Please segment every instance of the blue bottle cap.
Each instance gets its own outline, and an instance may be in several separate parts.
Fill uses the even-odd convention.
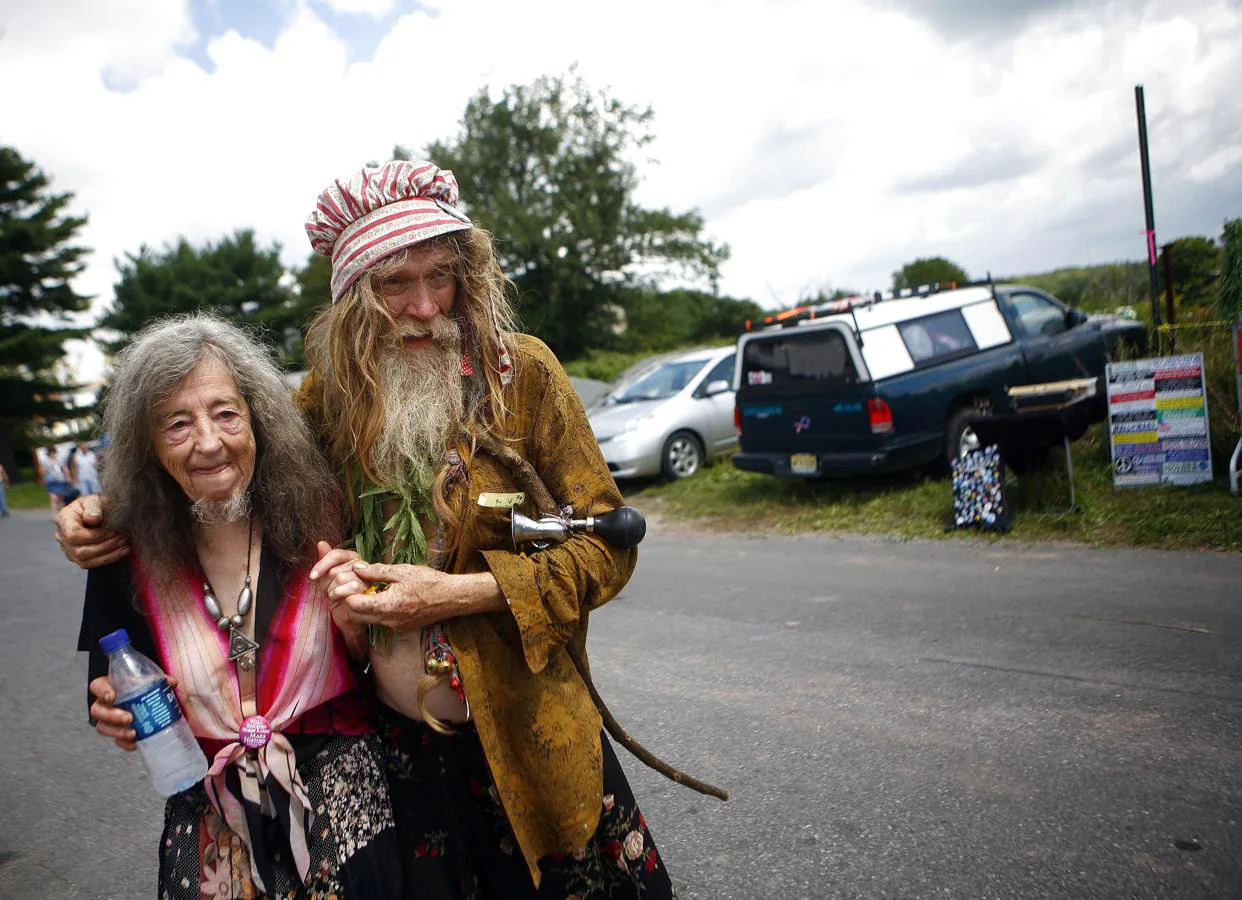
[[[107,635],[100,639],[99,644],[101,649],[104,653],[109,655],[126,646],[131,643],[128,633],[125,629],[120,629]]]

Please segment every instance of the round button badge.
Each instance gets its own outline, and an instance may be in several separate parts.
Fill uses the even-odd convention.
[[[240,727],[239,734],[241,743],[249,749],[256,750],[265,746],[271,739],[273,732],[271,725],[263,716],[255,715],[245,719]]]

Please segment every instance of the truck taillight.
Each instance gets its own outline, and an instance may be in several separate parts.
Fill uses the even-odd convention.
[[[873,434],[885,434],[892,433],[894,429],[892,411],[886,402],[882,398],[874,397],[869,399],[867,404],[870,429]]]
[[[740,406],[735,405],[733,413],[733,422],[735,429],[739,436],[742,434],[742,414]]]

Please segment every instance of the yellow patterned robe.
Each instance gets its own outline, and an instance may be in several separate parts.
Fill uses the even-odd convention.
[[[615,596],[626,584],[637,561],[637,549],[616,550],[594,535],[575,536],[563,544],[529,555],[512,552],[508,510],[480,506],[480,494],[519,492],[521,488],[501,464],[482,451],[469,458],[463,446],[467,477],[454,481],[450,499],[463,514],[460,536],[449,535],[444,544],[453,548],[444,569],[455,574],[492,571],[512,611],[464,617],[446,622],[446,633],[456,653],[471,711],[504,807],[536,884],[540,878],[538,859],[553,852],[570,852],[588,843],[600,819],[602,789],[601,720],[563,645],[573,639],[584,651],[589,613]],[[575,517],[603,514],[623,504],[569,377],[546,345],[532,336],[513,334],[506,337],[515,375],[504,391],[510,413],[500,438],[535,468],[557,502],[573,507]],[[539,513],[529,497],[519,508],[534,518]]]

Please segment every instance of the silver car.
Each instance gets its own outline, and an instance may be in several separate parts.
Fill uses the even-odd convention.
[[[736,347],[728,347],[671,354],[625,378],[588,411],[590,422],[610,470],[616,479],[658,475],[679,479],[692,475],[706,462],[737,447],[737,433],[734,426],[734,392],[732,387]]]

